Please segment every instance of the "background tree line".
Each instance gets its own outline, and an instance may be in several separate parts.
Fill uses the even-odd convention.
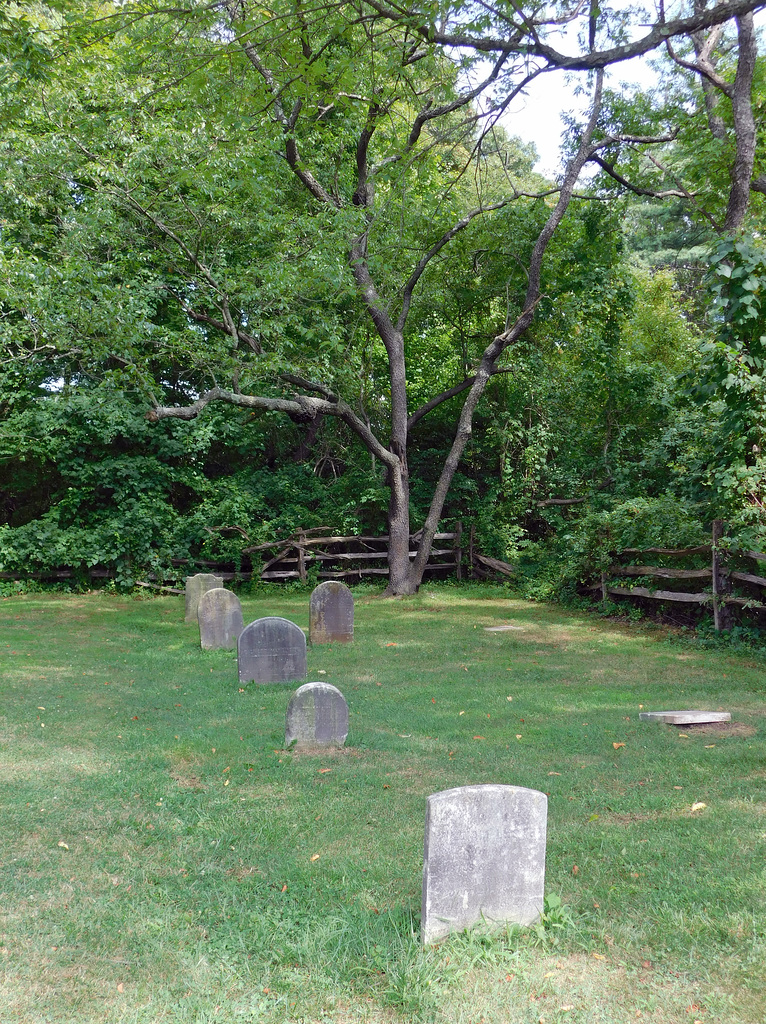
[[[675,19],[645,18],[604,8],[489,6],[285,5],[267,9],[239,1],[177,5],[30,2],[9,5],[0,16],[3,98],[0,282],[0,568],[5,571],[98,564],[116,566],[121,584],[186,555],[236,557],[244,539],[219,528],[236,524],[255,543],[304,526],[391,533],[391,593],[412,592],[423,568],[406,557],[409,533],[425,526],[424,557],[437,524],[471,518],[483,551],[523,564],[529,593],[551,595],[575,583],[597,543],[684,543],[698,538],[711,518],[725,516],[754,546],[763,545],[763,255],[758,245],[764,188],[760,152],[763,73],[750,2],[694,6]],[[534,171],[534,153],[514,137],[505,110],[532,77],[582,70],[590,111],[569,123],[561,180],[548,181]],[[610,89],[602,71],[630,54],[655,52],[657,87],[646,94]],[[570,24],[567,53],[558,48],[555,23]]]

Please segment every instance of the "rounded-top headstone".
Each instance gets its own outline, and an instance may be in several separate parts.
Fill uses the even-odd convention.
[[[244,627],[242,608],[238,597],[231,591],[221,588],[215,588],[204,593],[200,599],[198,609],[201,648],[208,650],[223,648],[228,649],[236,648],[238,638]]]
[[[256,620],[247,625],[240,633],[237,646],[240,683],[253,681],[259,683],[284,682],[305,679],[307,674],[306,638],[302,630],[294,623],[281,617],[271,616]]]
[[[349,642],[353,640],[354,618],[354,602],[350,589],[344,584],[338,581],[327,581],[315,588],[310,597],[310,625],[309,636],[312,644],[318,644],[334,642]]]
[[[527,926],[538,920],[544,909],[544,878],[547,822],[547,798],[544,793],[523,787],[490,784],[456,788],[430,795],[427,801],[421,930],[422,943],[429,944],[480,922],[490,925],[509,923]]]
[[[211,589],[223,587],[223,578],[210,574],[198,574],[186,578],[185,585],[185,622],[197,622],[198,608],[200,599],[204,593]]]
[[[330,684],[321,681],[306,683],[297,689],[289,702],[286,715],[285,746],[295,743],[298,747],[331,746],[343,746],[348,735],[349,719],[348,705],[341,692]]]

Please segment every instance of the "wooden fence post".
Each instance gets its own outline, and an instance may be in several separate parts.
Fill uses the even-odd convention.
[[[475,526],[472,522],[470,529],[469,536],[468,570],[469,574],[469,578],[473,578],[474,574],[473,570],[474,556]]]
[[[459,583],[462,578],[462,529],[463,531],[462,521],[458,521],[455,527],[454,549],[455,553],[456,577]]]
[[[306,582],[307,578],[307,574],[305,564],[304,546],[305,544],[305,535],[302,530],[298,532],[297,542],[298,562],[298,569],[299,577],[302,582]]]
[[[721,520],[714,520],[712,524],[712,580],[714,623],[715,631],[727,630],[731,629],[733,620],[731,611],[721,599],[731,591],[731,586],[725,566],[725,554],[719,547],[719,543],[725,533],[725,523]]]

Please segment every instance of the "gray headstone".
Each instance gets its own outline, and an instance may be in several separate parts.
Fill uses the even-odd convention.
[[[638,717],[642,721],[659,721],[669,724],[677,725],[710,724],[731,721],[731,714],[726,712],[713,712],[693,710],[687,711],[675,711],[641,712]]]
[[[271,616],[256,620],[245,627],[238,637],[238,654],[239,678],[240,683],[252,681],[259,683],[283,682],[305,679],[307,674],[306,638],[302,630],[294,623],[281,617]]]
[[[346,701],[342,694],[336,687],[324,682],[310,682],[303,685],[296,690],[289,702],[286,715],[285,747],[295,742],[297,746],[343,746],[347,737],[349,724],[349,713]]]
[[[223,648],[231,649],[237,647],[237,640],[244,627],[242,608],[237,595],[223,588],[215,588],[204,593],[200,599],[198,609],[201,648],[208,650]]]
[[[310,600],[310,624],[309,637],[312,644],[336,642],[348,642],[353,640],[354,603],[352,593],[346,585],[337,581],[326,581],[313,590]]]
[[[431,795],[427,800],[421,930],[422,943],[430,944],[479,922],[494,925],[510,923],[526,926],[538,920],[544,910],[544,880],[547,820],[547,798],[544,793],[523,787],[490,784],[455,788]]]
[[[185,585],[185,622],[198,622],[197,617],[199,602],[202,595],[209,590],[223,587],[223,579],[211,574],[197,574],[186,578]]]

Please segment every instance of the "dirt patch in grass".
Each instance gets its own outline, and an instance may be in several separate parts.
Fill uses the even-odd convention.
[[[357,748],[349,747],[313,746],[291,747],[284,752],[297,759],[308,758],[328,758],[332,759],[345,758],[362,758],[363,752]]]
[[[721,737],[738,737],[742,738],[754,736],[757,731],[753,726],[738,722],[720,722],[706,724],[688,725],[678,728],[682,731],[692,735],[713,735]]]
[[[183,757],[178,757],[171,766],[169,774],[182,789],[201,790],[206,789],[197,773],[200,763],[199,758],[191,756],[185,756]]]

